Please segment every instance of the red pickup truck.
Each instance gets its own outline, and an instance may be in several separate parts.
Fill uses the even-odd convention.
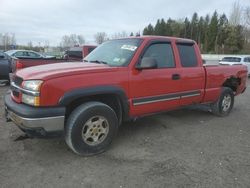
[[[107,149],[117,132],[119,126],[123,121],[159,112],[171,110],[189,105],[198,104],[210,105],[213,113],[219,116],[227,116],[234,105],[234,97],[244,92],[246,88],[247,72],[247,67],[243,65],[227,66],[204,66],[201,57],[197,44],[192,40],[176,38],[152,36],[145,36],[107,41],[86,57],[84,63],[66,63],[46,65],[24,69],[16,72],[11,87],[11,92],[5,96],[6,118],[11,120],[26,133],[33,136],[47,136],[63,132],[67,145],[76,153],[82,155],[90,155],[102,152]]]
[[[85,46],[71,48],[70,50],[66,51],[66,54],[65,54],[63,59],[49,58],[27,58],[23,57],[13,58],[12,59],[11,67],[13,73],[14,72],[17,70],[18,70],[29,67],[34,66],[49,64],[59,63],[66,62],[73,62],[80,61],[90,53],[97,47],[93,45],[83,45]]]

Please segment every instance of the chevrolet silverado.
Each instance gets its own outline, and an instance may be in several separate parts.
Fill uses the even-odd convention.
[[[32,67],[17,71],[11,84],[11,92],[5,96],[5,106],[7,120],[11,120],[23,131],[32,136],[48,136],[62,134],[72,151],[80,155],[91,155],[100,153],[105,151],[111,143],[123,121],[156,113],[180,108],[188,105],[199,104],[210,105],[213,113],[218,116],[225,116],[229,114],[234,104],[234,97],[244,92],[246,88],[247,74],[247,67],[243,65],[227,66],[207,66],[203,65],[198,45],[193,40],[169,37],[144,36],[112,40],[106,42],[98,47],[84,59],[84,63],[61,63]]]

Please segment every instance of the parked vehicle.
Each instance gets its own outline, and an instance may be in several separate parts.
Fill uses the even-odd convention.
[[[234,97],[244,92],[246,88],[247,72],[247,67],[242,65],[228,66],[203,66],[202,60],[198,46],[194,41],[186,39],[152,36],[148,37],[144,36],[106,41],[85,58],[85,63],[61,63],[29,68],[17,71],[11,86],[11,94],[5,95],[6,118],[12,121],[22,130],[31,136],[46,136],[64,133],[66,144],[76,153],[82,155],[90,155],[100,153],[106,150],[115,136],[121,123],[131,119],[195,104],[209,104],[214,114],[220,116],[225,116],[229,114],[234,104]]]
[[[248,75],[250,75],[250,56],[248,57],[249,56],[243,57],[235,57],[231,56],[233,57],[224,57],[219,63],[219,64],[224,65],[236,65],[240,64],[245,65],[248,67]]]
[[[68,50],[64,52],[64,57],[65,59],[78,60],[80,61],[96,48],[98,46],[90,45],[85,45],[81,47],[73,47]]]
[[[0,52],[0,80],[9,80],[9,74],[11,71],[11,59],[8,55],[3,52]]]
[[[17,70],[18,70],[29,67],[34,66],[49,64],[60,63],[69,62],[73,62],[80,61],[77,63],[81,63],[83,59],[83,57],[82,56],[76,57],[78,56],[69,55],[71,56],[64,56],[64,58],[63,59],[59,59],[51,58],[53,59],[44,58],[40,59],[36,58],[27,58],[21,57],[17,58],[13,58],[11,68],[12,66],[12,72],[14,72]],[[81,48],[81,54],[84,54],[84,57],[88,55],[96,46],[86,45],[82,47]]]
[[[59,63],[70,62],[74,62],[77,60],[67,59],[42,59],[20,58],[12,58],[11,68],[13,73],[16,72],[16,71],[24,68],[36,66],[50,64]]]
[[[46,56],[37,52],[30,50],[11,50],[4,52],[11,57],[20,58],[25,58],[40,59],[51,59],[56,57],[54,56]]]

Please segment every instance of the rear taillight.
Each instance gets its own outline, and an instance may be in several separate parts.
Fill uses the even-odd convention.
[[[22,63],[20,63],[17,59],[16,64],[16,70],[24,68],[23,67]]]

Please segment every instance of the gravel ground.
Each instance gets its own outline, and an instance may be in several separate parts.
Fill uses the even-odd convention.
[[[250,187],[250,92],[250,88],[242,95],[236,98],[234,109],[228,117],[222,118],[216,117],[204,110],[191,108],[174,111],[140,119],[135,122],[127,123],[122,126],[110,149],[106,153],[92,157],[80,157],[72,153],[65,144],[63,139],[30,139],[15,141],[22,133],[13,123],[6,123],[3,117],[4,112],[2,97],[9,87],[0,87],[0,184],[0,188],[25,187],[82,187],[86,188],[101,187],[115,188],[148,187],[188,187],[192,188],[203,187],[225,188]]]

